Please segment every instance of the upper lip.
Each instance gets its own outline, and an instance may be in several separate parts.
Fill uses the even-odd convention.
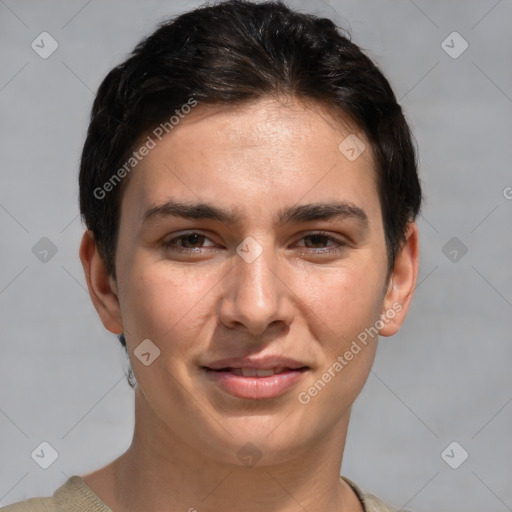
[[[256,358],[252,357],[234,358],[228,358],[216,360],[210,363],[203,365],[203,367],[214,370],[219,370],[225,368],[244,368],[265,369],[269,369],[281,367],[292,369],[297,369],[307,367],[309,366],[305,364],[287,357],[277,356],[268,356]]]

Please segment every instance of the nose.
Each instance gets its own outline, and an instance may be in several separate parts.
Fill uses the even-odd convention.
[[[245,259],[238,254],[234,255],[234,266],[224,281],[224,288],[221,300],[219,315],[221,323],[230,329],[238,329],[252,336],[262,336],[270,329],[282,329],[290,326],[294,316],[293,293],[286,283],[287,280],[283,266],[279,264],[274,250],[270,246],[263,249],[255,260]]]

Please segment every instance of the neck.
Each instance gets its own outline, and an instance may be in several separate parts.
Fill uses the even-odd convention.
[[[201,443],[207,443],[207,438],[192,446],[181,439],[149,412],[147,403],[136,391],[136,421],[133,439],[130,447],[125,453],[106,468],[83,479],[109,507],[118,512],[165,510],[180,510],[192,512],[216,511],[231,512],[242,510],[249,512],[273,511],[278,512],[289,512],[301,509],[310,512],[354,512],[363,510],[354,492],[339,476],[350,412],[342,423],[313,447],[305,447],[287,460],[265,465],[256,464],[251,467],[224,462],[206,456]]]

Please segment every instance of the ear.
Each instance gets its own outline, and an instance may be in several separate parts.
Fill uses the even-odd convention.
[[[411,303],[416,285],[419,265],[419,239],[418,228],[415,222],[409,222],[405,241],[400,252],[396,257],[393,270],[383,304],[383,308],[381,314],[381,319],[385,325],[378,331],[381,336],[391,336],[398,332],[404,321]]]
[[[94,236],[91,230],[87,230],[82,237],[79,253],[83,268],[90,296],[103,324],[107,330],[115,334],[120,334],[124,332],[118,297],[117,286],[114,278],[107,273],[106,267],[98,251]]]

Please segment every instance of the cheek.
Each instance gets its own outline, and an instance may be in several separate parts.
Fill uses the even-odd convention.
[[[178,273],[145,271],[126,283],[125,298],[122,309],[126,327],[125,335],[130,356],[131,366],[140,389],[149,392],[150,401],[155,400],[159,390],[168,389],[177,405],[180,402],[185,411],[186,407],[180,392],[180,386],[172,386],[173,380],[185,382],[187,369],[182,363],[188,359],[191,350],[198,350],[197,346],[205,325],[211,317],[211,308],[207,311],[208,296],[204,294],[208,288],[204,282],[199,286],[200,281]],[[161,350],[158,358],[148,366],[142,365],[136,358],[136,348],[145,338],[150,340]],[[162,404],[157,409],[164,408]]]
[[[340,269],[309,280],[309,286],[303,288],[301,293],[305,303],[312,308],[320,321],[318,325],[324,325],[328,337],[355,335],[362,329],[373,323],[379,318],[383,297],[382,291],[383,285],[383,275],[371,268],[361,268],[348,270]]]
[[[369,375],[375,356],[378,338],[371,329],[379,318],[381,302],[381,285],[377,275],[373,276],[367,272],[338,273],[315,280],[308,290],[303,289],[303,295],[310,310],[310,329],[319,349],[318,367],[301,389],[297,398],[300,403],[320,408],[326,425],[330,425],[339,419],[340,411],[346,411],[359,394]]]
[[[128,333],[127,340],[131,334],[136,344],[138,340],[149,338],[163,350],[175,352],[189,346],[197,336],[197,332],[212,315],[212,307],[209,300],[210,295],[208,292],[215,284],[214,276],[208,272],[202,272],[200,277],[195,275],[191,268],[178,271],[166,268],[166,262],[145,265],[146,270],[137,272],[134,268],[130,274],[135,277],[128,281],[124,290],[124,300],[121,305]]]

